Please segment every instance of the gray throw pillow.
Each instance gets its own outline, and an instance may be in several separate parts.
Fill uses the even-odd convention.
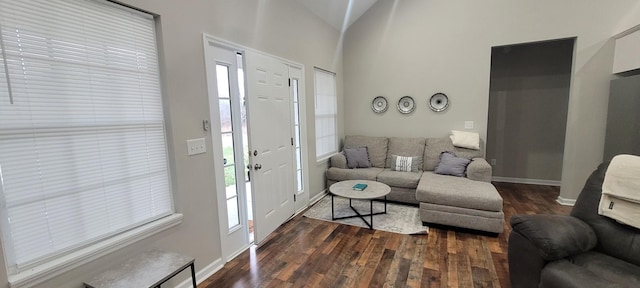
[[[347,161],[347,167],[352,169],[355,168],[368,168],[372,166],[369,160],[368,150],[367,147],[359,147],[357,148],[346,148],[343,152]]]
[[[436,167],[434,171],[436,174],[449,175],[464,177],[466,176],[466,169],[471,161],[470,159],[456,157],[454,153],[450,152],[443,152],[440,156],[440,162]]]
[[[417,172],[422,169],[422,161],[423,163],[422,157],[410,157],[406,156],[392,155],[388,162],[386,166],[390,168],[392,172],[393,171]]]

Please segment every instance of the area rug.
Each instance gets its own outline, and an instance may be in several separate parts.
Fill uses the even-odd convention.
[[[423,225],[419,215],[419,210],[417,207],[393,203],[387,203],[387,214],[373,215],[373,229],[402,234],[427,234],[429,228]],[[332,220],[331,209],[331,195],[326,195],[309,209],[304,215],[305,217],[332,222],[369,228],[359,217],[336,220]],[[334,209],[335,217],[340,217],[354,215],[356,214],[349,206],[349,200],[341,197],[334,197]],[[370,207],[369,201],[359,200],[352,200],[353,206],[362,214],[368,214]],[[374,213],[384,211],[384,204],[380,202],[374,201],[373,208]],[[366,216],[367,221],[370,221],[370,217]]]

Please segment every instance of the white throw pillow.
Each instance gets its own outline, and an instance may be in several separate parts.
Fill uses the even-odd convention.
[[[450,137],[452,141],[454,146],[459,147],[476,150],[480,150],[480,141],[479,134],[474,132],[459,131],[455,130],[451,130],[451,135]]]

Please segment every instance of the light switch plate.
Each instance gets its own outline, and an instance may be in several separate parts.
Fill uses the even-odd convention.
[[[464,124],[464,128],[467,129],[474,129],[474,121],[465,121]]]
[[[199,138],[197,139],[193,139],[187,140],[187,143],[188,155],[194,155],[199,154],[206,153],[206,146],[205,139],[203,138]]]

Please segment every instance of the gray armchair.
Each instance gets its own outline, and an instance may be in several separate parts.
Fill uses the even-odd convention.
[[[598,214],[598,209],[604,176],[609,163],[603,163],[592,174],[587,181],[570,215],[514,215],[510,220],[512,231],[509,237],[508,256],[511,286],[515,288],[528,287],[640,287],[640,230],[620,223]]]

